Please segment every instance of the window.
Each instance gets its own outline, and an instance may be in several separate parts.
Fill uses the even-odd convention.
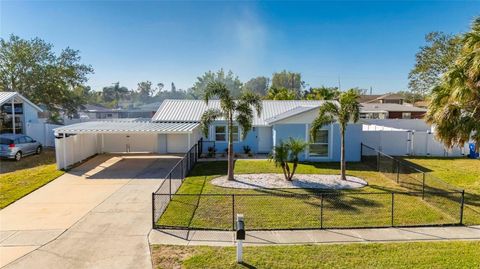
[[[227,130],[227,126],[223,125],[217,125],[219,126],[215,126],[215,141],[223,142],[227,142],[228,140],[228,136],[227,138],[228,133]],[[232,129],[233,142],[238,142],[240,138],[239,133],[239,127],[237,126],[233,126]]]
[[[232,131],[233,139],[232,139],[234,142],[239,141],[239,130],[238,126],[232,126]]]
[[[25,137],[21,137],[19,138],[18,139],[18,143],[21,144],[27,143],[27,142]]]
[[[218,141],[226,141],[226,126],[215,126],[215,140]]]
[[[402,119],[411,119],[411,113],[409,112],[403,112],[402,115]]]
[[[24,137],[26,141],[26,143],[33,143],[33,139],[31,137],[27,136]]]
[[[329,150],[329,146],[328,139],[329,135],[328,130],[323,130],[323,129],[317,131],[316,135],[313,139],[309,145],[309,156],[312,157],[327,157],[329,153],[328,150]]]

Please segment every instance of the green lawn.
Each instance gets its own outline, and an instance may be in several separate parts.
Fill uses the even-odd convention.
[[[179,246],[172,246],[156,245],[152,246],[152,260],[155,268],[303,268],[385,268],[447,268],[451,269],[458,268],[480,268],[480,242],[476,241],[468,242],[424,242],[402,243],[389,243],[322,245],[280,246],[244,247],[244,265],[238,265],[235,261],[235,247]]]
[[[0,160],[0,167],[1,174],[0,179],[0,209],[5,207],[33,191],[41,187],[64,173],[65,172],[57,170],[55,162],[55,154],[54,150],[45,149],[43,154],[25,157],[21,161],[17,162],[9,160]]]
[[[312,228],[319,228],[323,224],[323,228],[344,227],[366,227],[391,226],[392,191],[406,191],[392,180],[360,163],[349,163],[348,168],[348,174],[365,179],[369,185],[359,190],[345,191],[339,192],[335,195],[324,195],[323,213],[320,209],[321,196],[292,197],[291,194],[312,194],[312,190],[303,189],[263,190],[246,190],[222,188],[210,184],[210,180],[220,175],[226,174],[226,162],[201,162],[196,165],[177,193],[182,194],[235,194],[235,198],[228,196],[186,196],[176,195],[170,203],[162,217],[156,223],[163,226],[179,226],[196,228],[232,229],[232,212],[244,214],[246,219],[246,228],[251,229]],[[447,224],[458,223],[459,209],[458,202],[451,201],[459,197],[443,197],[434,199],[428,195],[424,201],[417,195],[395,194],[394,219],[394,225],[403,226],[426,224]],[[264,160],[238,160],[236,164],[235,173],[281,173],[281,170],[272,163]],[[338,174],[338,163],[305,163],[298,166],[298,173],[309,174]],[[272,195],[266,196],[257,195],[266,193]],[[440,203],[441,209],[433,203]],[[242,196],[238,194],[248,194],[251,196]],[[319,220],[323,214],[323,223]]]
[[[465,201],[467,206],[465,210],[465,224],[480,224],[480,160],[464,158],[446,158],[424,157],[410,157],[405,159],[419,166],[420,169],[427,171],[432,175],[460,188],[465,189]]]

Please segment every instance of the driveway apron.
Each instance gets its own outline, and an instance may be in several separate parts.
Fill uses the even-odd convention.
[[[44,187],[18,201],[0,212],[0,252],[4,268],[151,268],[150,250],[147,237],[151,229],[151,193],[156,190],[167,173],[180,158],[173,156],[141,155],[100,155]]]

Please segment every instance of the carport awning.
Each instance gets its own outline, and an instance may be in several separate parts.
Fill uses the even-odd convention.
[[[173,122],[165,123],[143,122],[108,121],[89,121],[65,126],[54,129],[55,134],[71,134],[94,133],[102,134],[103,133],[148,133],[171,134],[186,134],[190,133],[199,126],[199,123],[171,123]]]

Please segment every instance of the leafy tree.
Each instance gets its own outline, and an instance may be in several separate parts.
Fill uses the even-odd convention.
[[[130,93],[128,89],[129,88],[123,87],[125,86],[120,86],[119,82],[115,82],[117,83],[113,83],[113,86],[104,87],[102,90],[102,96],[104,101],[111,104],[109,105],[116,108],[119,108],[119,103],[122,99],[126,99]]]
[[[244,84],[244,90],[248,90],[258,94],[264,97],[267,93],[269,84],[269,78],[261,76],[258,77],[254,78],[253,78]]]
[[[84,84],[87,80],[87,75],[93,73],[93,68],[88,65],[81,64],[81,59],[79,51],[69,48],[63,49],[57,56],[53,51],[53,46],[38,38],[26,40],[12,34],[9,39],[0,38],[0,91],[17,91],[35,103],[45,105],[50,112],[57,113],[62,110],[68,115],[72,115],[76,113],[77,109],[82,103],[82,97],[77,95],[74,89]]]
[[[294,92],[296,96],[295,100],[296,99],[299,99],[302,95],[302,90],[306,82],[302,81],[301,73],[290,72],[285,70],[281,72],[274,73],[272,77],[272,83],[271,87],[273,88],[280,89],[285,88]]]
[[[472,24],[471,31],[462,36],[460,41],[461,45],[461,50],[454,63],[443,76],[441,84],[434,88],[426,117],[427,121],[435,125],[435,134],[447,147],[462,146],[471,139],[476,142],[476,152],[479,152],[480,140],[480,17],[477,17]]]
[[[419,52],[416,55],[416,62],[414,67],[409,74],[409,88],[412,93],[422,96],[428,95],[431,91],[431,89],[439,84],[441,76],[449,69],[454,62],[460,50],[460,40],[459,36],[455,36],[439,32],[431,32],[425,36],[426,45],[421,47]]]
[[[414,104],[415,102],[425,100],[425,97],[418,93],[413,92],[409,91],[398,91],[397,94],[401,95],[405,100],[408,103]]]
[[[152,86],[152,82],[148,81],[144,81],[137,84],[137,89],[136,93],[138,96],[139,101],[142,103],[148,103],[151,99],[154,94],[155,90]]]
[[[281,141],[280,144],[275,146],[272,153],[269,155],[270,160],[274,161],[276,166],[281,166],[284,176],[287,181],[291,181],[292,180],[297,168],[299,160],[299,156],[306,148],[308,144],[303,140],[290,137],[286,142]],[[290,170],[289,162],[294,166]]]
[[[262,103],[259,96],[257,94],[250,92],[246,92],[241,95],[237,101],[225,84],[222,82],[213,81],[208,84],[204,95],[204,99],[207,105],[212,98],[219,98],[220,102],[220,109],[209,109],[205,111],[201,118],[201,125],[204,135],[208,136],[209,127],[213,121],[220,118],[226,120],[227,124],[228,140],[228,180],[234,180],[234,163],[233,140],[233,132],[234,122],[238,123],[240,129],[244,138],[252,127],[252,123],[255,112],[260,116],[262,109]],[[254,112],[252,108],[256,111]]]
[[[360,105],[357,100],[359,96],[356,90],[350,89],[349,91],[341,93],[338,100],[338,104],[333,102],[327,102],[321,105],[319,109],[319,113],[317,117],[313,122],[310,130],[312,139],[316,137],[317,132],[322,126],[334,123],[337,120],[340,126],[341,142],[341,179],[346,181],[346,172],[345,149],[345,133],[349,122],[358,122],[360,111]]]
[[[268,91],[266,97],[265,95],[264,99],[269,100],[293,100],[297,99],[297,93],[292,90],[290,90],[286,88],[279,88],[271,87]]]
[[[197,81],[194,84],[192,88],[190,88],[189,93],[194,99],[200,99],[204,98],[206,90],[208,86],[211,82],[220,82],[224,84],[227,88],[233,97],[233,98],[237,98],[241,96],[242,90],[242,83],[237,76],[234,75],[232,71],[225,73],[223,69],[218,70],[220,71],[214,72],[210,71],[206,72],[203,76],[197,77]]]
[[[310,88],[305,94],[305,99],[310,100],[334,100],[338,98],[340,94],[340,92],[337,87],[327,87],[321,86],[323,87],[315,88]]]

